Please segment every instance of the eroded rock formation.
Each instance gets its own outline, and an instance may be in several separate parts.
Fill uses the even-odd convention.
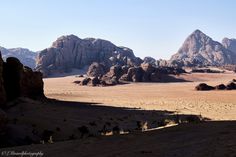
[[[112,43],[108,41],[100,39],[96,39],[92,38],[81,39],[73,35],[63,36],[59,38],[53,43],[51,47],[43,50],[39,54],[36,62],[37,66],[36,69],[42,72],[46,76],[53,74],[58,73],[70,72],[73,68],[78,69],[91,65],[93,62],[102,63],[108,68],[113,65],[119,64],[120,65],[138,65],[143,61],[139,58],[135,57],[132,50],[128,48],[122,47],[118,47]]]
[[[36,98],[40,98],[44,97],[43,86],[42,74],[40,72],[36,72],[32,71],[33,70],[28,67],[24,67],[22,63],[16,58],[12,57],[7,58],[6,62],[3,62],[1,56],[0,59],[0,100],[1,100],[0,104],[2,105],[6,103],[6,101],[11,101],[19,97],[24,96],[22,97],[27,97],[35,99]]]

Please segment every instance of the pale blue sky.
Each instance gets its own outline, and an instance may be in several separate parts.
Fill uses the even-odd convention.
[[[61,35],[74,34],[81,38],[90,37],[100,38],[109,40],[119,46],[125,46],[133,49],[136,55],[141,57],[150,56],[167,59],[179,49],[186,37],[196,29],[201,30],[216,40],[221,41],[223,37],[236,38],[236,0],[0,0],[1,7],[0,12],[0,46],[9,48],[16,47],[25,47],[35,51],[41,50],[48,47]]]

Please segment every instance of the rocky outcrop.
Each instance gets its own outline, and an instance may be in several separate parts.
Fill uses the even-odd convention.
[[[28,67],[24,67],[22,63],[16,58],[12,57],[7,58],[6,62],[3,62],[1,56],[0,58],[0,100],[1,105],[5,105],[6,101],[11,101],[17,98],[22,96],[25,97],[34,98],[32,99],[39,98],[44,98],[43,84],[42,75],[40,72],[34,72]]]
[[[135,57],[132,50],[128,48],[115,46],[114,44],[108,41],[100,39],[96,39],[92,38],[81,39],[73,35],[63,36],[59,38],[53,43],[51,47],[43,50],[38,55],[36,63],[37,65],[36,69],[42,72],[46,76],[60,72],[64,73],[65,72],[70,72],[74,68],[79,69],[85,66],[90,66],[93,62],[102,63],[108,68],[115,64],[122,65],[138,65],[143,61],[136,57]]]
[[[2,56],[3,60],[5,60],[10,57],[14,57],[19,59],[21,63],[25,66],[27,66],[33,69],[35,68],[36,64],[36,59],[37,53],[24,48],[14,48],[8,49],[1,47],[0,48],[1,53],[2,51]]]
[[[185,80],[177,79],[170,75],[177,75],[186,72],[182,69],[180,69],[172,67],[155,67],[148,63],[144,63],[140,66],[132,67],[115,65],[110,68],[109,72],[108,72],[104,75],[99,75],[99,73],[96,73],[97,75],[90,76],[74,82],[75,83],[80,85],[99,86],[110,86],[119,84],[123,84],[129,82],[181,82]]]
[[[95,62],[91,64],[88,69],[87,74],[88,77],[98,77],[104,75],[106,72],[105,66],[104,65],[100,63]]]
[[[205,66],[209,65],[216,66],[220,66],[228,64],[236,64],[236,59],[234,53],[233,53],[222,45],[222,44],[218,42],[213,40],[208,36],[199,30],[196,30],[186,39],[182,46],[176,54],[171,57],[170,61],[169,61],[171,65],[176,66]]]

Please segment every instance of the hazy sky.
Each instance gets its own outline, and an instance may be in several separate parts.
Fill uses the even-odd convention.
[[[9,48],[18,47],[25,47],[35,51],[41,50],[50,46],[59,36],[63,35],[74,34],[81,38],[92,37],[106,39],[119,46],[125,46],[133,49],[136,55],[141,57],[150,56],[167,59],[179,49],[186,37],[196,29],[199,29],[216,40],[221,41],[223,37],[236,38],[236,0],[0,0],[1,7],[0,12],[0,46]]]

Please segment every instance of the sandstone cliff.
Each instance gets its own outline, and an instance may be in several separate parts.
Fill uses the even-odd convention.
[[[136,65],[141,64],[142,60],[136,57],[131,49],[123,47],[118,47],[112,43],[108,41],[100,39],[96,39],[92,38],[81,39],[73,35],[63,36],[59,38],[54,42],[50,48],[45,49],[40,52],[37,58],[36,63],[36,70],[40,71],[46,76],[57,73],[61,73],[70,72],[74,68],[79,69],[90,65],[94,62],[102,63],[108,67],[116,64],[125,65]]]

